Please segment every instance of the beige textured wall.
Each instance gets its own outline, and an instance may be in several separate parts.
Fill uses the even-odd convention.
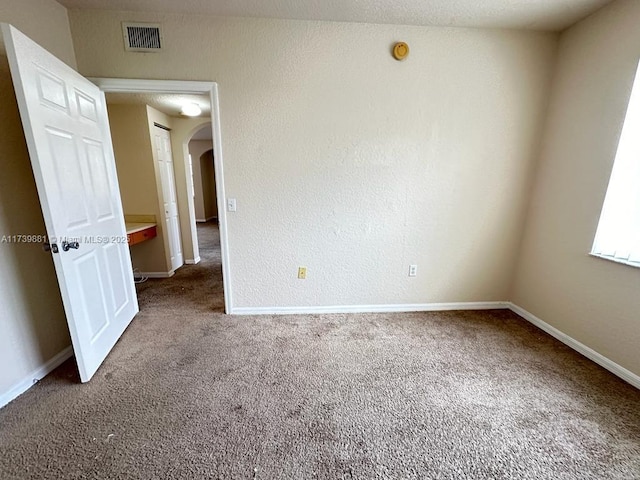
[[[204,152],[213,148],[213,144],[211,140],[193,140],[189,142],[189,153],[191,154],[193,167],[195,196],[194,201],[196,219],[199,221],[203,221],[206,219],[205,214],[202,179],[201,163],[200,158]]]
[[[215,185],[214,159],[213,155],[213,151],[208,151],[200,157],[202,184],[202,190],[204,209],[204,218],[209,219],[217,216],[216,192]]]
[[[0,395],[9,391],[20,381],[26,379],[40,366],[70,345],[70,341],[58,285],[50,254],[43,252],[40,244],[14,244],[0,243],[0,366]],[[42,216],[3,44],[0,39],[0,123],[2,130],[0,137],[0,157],[2,161],[2,173],[0,177],[0,238],[5,235],[46,233]],[[75,69],[75,58],[66,10],[52,0],[1,0],[0,5],[0,21],[12,24]]]
[[[163,216],[159,208],[159,200],[156,188],[156,178],[146,105],[128,105],[108,104],[108,112],[121,196],[125,215],[155,215],[160,229]],[[161,235],[153,239],[133,246],[130,250],[134,269],[141,272],[167,272],[166,254],[162,237]]]
[[[238,211],[228,216],[234,307],[345,305],[506,300],[510,288],[512,268],[520,238],[530,177],[557,46],[557,35],[503,30],[436,28],[256,19],[228,19],[200,16],[84,11],[69,11],[80,72],[92,76],[214,80],[219,83],[226,194],[237,199]],[[161,21],[166,49],[154,54],[126,53],[123,48],[121,21]],[[409,43],[412,55],[403,63],[390,57],[391,45],[400,39]],[[296,280],[297,266],[308,267],[307,281]],[[410,263],[419,264],[418,278],[407,277]]]
[[[640,1],[617,1],[567,31],[561,36],[557,71],[543,141],[543,146],[512,297],[514,302],[548,323],[640,376],[640,294],[640,270],[589,256],[608,182],[640,53]]]

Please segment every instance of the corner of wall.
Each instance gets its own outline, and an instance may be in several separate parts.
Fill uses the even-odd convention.
[[[530,224],[536,188],[538,183],[538,175],[543,155],[545,141],[547,134],[550,112],[555,92],[555,85],[557,80],[559,63],[559,51],[562,34],[557,32],[556,36],[552,71],[548,79],[546,101],[538,121],[536,137],[536,144],[533,149],[531,167],[525,202],[524,212],[520,229],[520,237],[516,248],[514,254],[507,298],[513,299],[516,291],[526,235]]]

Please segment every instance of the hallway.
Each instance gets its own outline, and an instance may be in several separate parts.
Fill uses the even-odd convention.
[[[136,285],[140,308],[140,312],[133,323],[137,322],[140,318],[163,313],[168,309],[174,310],[184,308],[190,311],[224,313],[224,304],[219,231],[218,225],[212,222],[197,224],[198,241],[201,261],[196,265],[185,265],[177,270],[173,277],[166,279],[149,279],[144,283]]]

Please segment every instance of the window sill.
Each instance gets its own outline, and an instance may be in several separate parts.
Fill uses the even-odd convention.
[[[632,262],[615,258],[594,253],[589,253],[589,257],[590,256],[600,259],[605,260],[619,264],[624,265],[635,268],[640,268],[640,263],[638,262]]]

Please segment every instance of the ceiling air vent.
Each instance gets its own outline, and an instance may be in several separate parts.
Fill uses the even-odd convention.
[[[139,52],[159,52],[162,48],[162,37],[160,24],[140,23],[123,23],[123,32],[124,36],[125,50]]]

